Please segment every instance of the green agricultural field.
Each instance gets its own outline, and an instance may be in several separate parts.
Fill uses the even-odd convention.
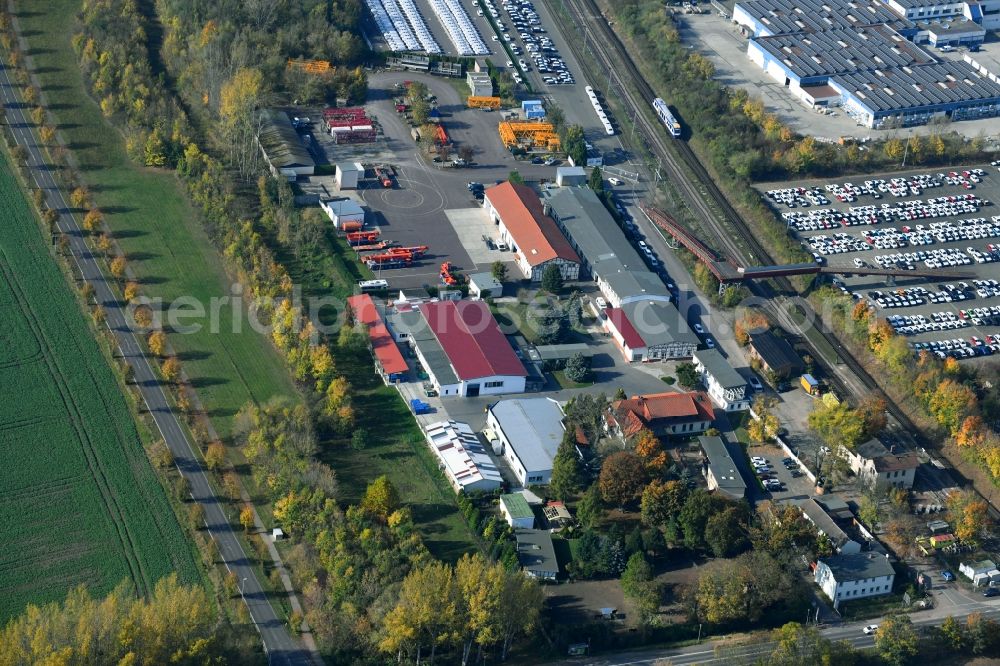
[[[82,0],[19,0],[15,3],[19,24],[29,44],[29,50],[49,107],[56,117],[60,134],[70,147],[96,200],[137,275],[142,279],[144,294],[171,302],[180,297],[193,297],[208,307],[210,297],[230,294],[230,281],[176,178],[170,173],[136,166],[128,160],[120,133],[105,121],[98,107],[87,94],[70,41]],[[279,355],[265,338],[245,326],[242,333],[233,333],[231,311],[225,307],[221,312],[219,332],[215,335],[206,329],[194,335],[172,335],[170,341],[179,354],[203,404],[221,435],[229,435],[232,417],[247,401],[265,402],[275,395],[298,396]]]
[[[104,595],[123,580],[131,580],[138,590],[148,590],[161,577],[176,570],[184,582],[197,582],[198,574],[187,542],[145,454],[124,398],[63,276],[50,255],[28,204],[13,178],[10,164],[0,155],[0,425],[0,540],[4,545],[0,559],[0,624],[29,604],[62,599],[69,588],[85,582],[92,593]]]

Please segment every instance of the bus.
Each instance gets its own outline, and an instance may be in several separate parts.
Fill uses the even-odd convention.
[[[657,115],[668,131],[673,137],[678,138],[681,136],[681,125],[673,115],[665,102],[660,98],[656,98],[653,102],[652,106]]]

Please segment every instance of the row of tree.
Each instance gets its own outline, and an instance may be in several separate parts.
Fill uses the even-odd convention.
[[[543,599],[541,587],[518,570],[512,571],[477,554],[463,556],[454,566],[435,561],[414,568],[403,580],[396,604],[385,616],[382,637],[378,644],[380,650],[390,655],[400,657],[404,655],[420,663],[422,654],[427,653],[432,664],[437,650],[460,651],[462,664],[479,663],[484,649],[500,646],[500,660],[505,660],[515,636],[532,630],[538,620]],[[472,657],[474,647],[477,655]]]
[[[41,607],[30,605],[23,614],[10,621],[0,632],[0,666],[16,666],[23,664],[168,664],[196,664],[215,663],[231,649],[215,617],[214,606],[202,588],[179,585],[175,574],[159,581],[148,599],[138,596],[123,584],[101,599],[93,598],[84,585],[71,590],[62,603],[52,603]],[[252,655],[230,655],[231,659],[253,661]]]
[[[987,471],[995,482],[1000,482],[1000,438],[984,417],[1000,410],[1000,387],[974,369],[951,358],[941,360],[925,351],[915,357],[903,337],[899,335],[864,302],[856,303],[835,289],[823,287],[815,292],[824,312],[829,313],[829,322],[849,340],[873,357],[882,378],[896,393],[915,398],[916,405],[944,436],[950,436],[967,458]]]

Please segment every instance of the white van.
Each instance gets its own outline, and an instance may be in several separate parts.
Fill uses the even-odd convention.
[[[362,293],[387,290],[389,286],[387,280],[381,279],[375,279],[371,280],[360,281],[358,285]]]

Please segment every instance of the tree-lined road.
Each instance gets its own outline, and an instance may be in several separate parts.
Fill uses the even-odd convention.
[[[207,524],[218,545],[219,555],[238,579],[251,617],[259,632],[270,664],[314,665],[313,656],[290,635],[284,622],[271,605],[238,540],[200,462],[196,456],[177,416],[171,409],[167,396],[127,319],[125,308],[116,298],[97,260],[90,252],[75,216],[45,163],[36,133],[27,118],[19,87],[10,80],[5,59],[0,59],[0,99],[4,105],[6,120],[17,143],[26,150],[30,178],[45,195],[46,205],[59,213],[57,227],[69,240],[69,247],[83,279],[93,285],[97,301],[103,305],[107,323],[123,356],[132,367],[136,384],[145,403],[170,451],[181,474],[190,481],[193,498],[204,506]]]

